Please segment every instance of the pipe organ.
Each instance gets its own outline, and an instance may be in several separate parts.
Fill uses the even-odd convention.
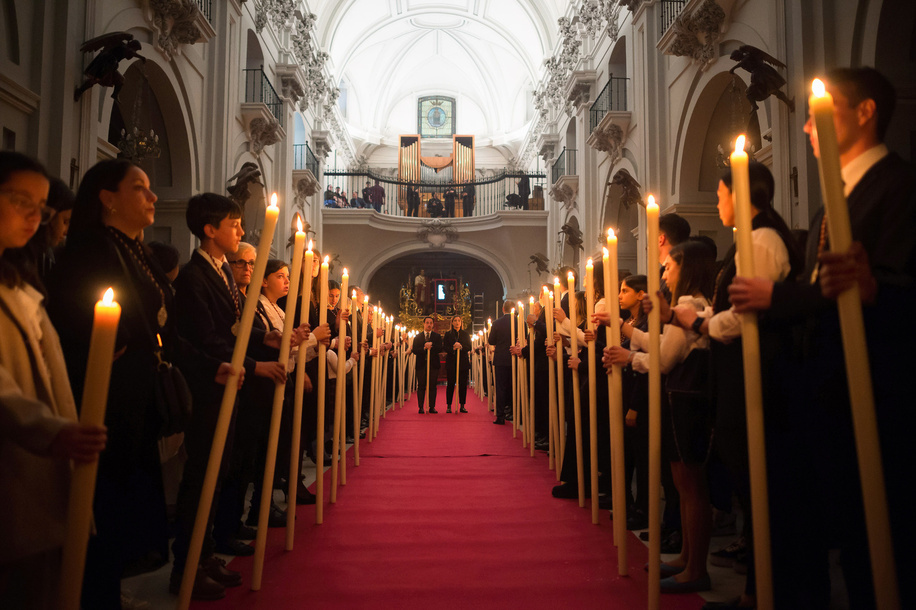
[[[453,136],[452,154],[450,158],[433,157],[426,159],[421,158],[420,135],[401,135],[399,139],[398,180],[404,183],[410,182],[422,185],[421,165],[426,165],[437,171],[451,166],[453,185],[463,185],[474,181],[475,173],[474,136]],[[408,188],[405,184],[397,187],[397,204],[405,215],[407,210]],[[442,199],[441,192],[433,193],[421,188],[420,197],[421,201],[419,217],[427,217],[426,202],[434,195]],[[455,213],[456,217],[463,216],[463,186],[457,186]],[[441,183],[441,189],[443,191],[445,185]]]

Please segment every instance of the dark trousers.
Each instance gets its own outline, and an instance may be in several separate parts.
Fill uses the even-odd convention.
[[[418,365],[416,372],[418,387],[417,393],[418,399],[418,405],[420,409],[424,408],[426,396],[426,367]],[[430,367],[429,373],[430,393],[430,408],[434,407],[436,403],[437,387],[438,368],[434,368]]]
[[[414,217],[418,217],[419,207],[419,202],[408,201],[407,206],[407,216]]]
[[[181,572],[184,568],[210,454],[215,429],[220,407],[220,401],[212,401],[196,403],[190,424],[185,436],[185,443],[188,456],[179,490],[177,502],[177,521],[176,536],[172,546],[174,557],[174,570]],[[221,484],[227,473],[235,431],[235,407],[234,407],[216,485],[200,556],[203,560],[213,555],[214,543],[211,532],[216,507],[219,502]]]
[[[466,400],[468,381],[468,375],[469,369],[463,367],[458,378],[458,391],[459,405],[466,405]],[[446,392],[447,404],[450,408],[452,404],[456,382],[456,375],[455,366],[453,365],[447,369],[447,385]]]
[[[469,217],[473,215],[474,203],[473,198],[465,198],[463,201],[463,217]]]
[[[507,365],[494,365],[494,376],[496,396],[496,401],[495,405],[497,418],[503,418],[512,414],[512,395],[511,366]]]

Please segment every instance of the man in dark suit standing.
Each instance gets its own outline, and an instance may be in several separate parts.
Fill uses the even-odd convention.
[[[513,362],[510,352],[511,342],[511,318],[509,314],[513,306],[512,301],[505,301],[503,305],[503,315],[494,322],[489,334],[488,343],[494,348],[493,358],[495,387],[496,391],[495,399],[496,419],[493,423],[499,425],[504,425],[506,420],[512,420],[511,369]]]
[[[424,413],[424,402],[426,397],[427,381],[429,382],[429,413],[436,414],[435,404],[436,400],[436,381],[440,367],[439,354],[442,350],[442,337],[433,330],[434,322],[432,316],[427,316],[423,321],[424,329],[415,336],[409,352],[416,355],[415,367],[418,386],[417,394],[420,414]],[[427,370],[427,358],[429,358],[429,379],[426,378]]]

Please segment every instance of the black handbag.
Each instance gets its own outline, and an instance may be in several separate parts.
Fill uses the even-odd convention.
[[[148,333],[156,363],[153,393],[153,399],[161,424],[156,438],[161,438],[183,432],[190,421],[193,403],[191,391],[181,371],[164,358],[160,335],[153,331],[146,316],[140,315],[144,327]],[[139,306],[142,302],[133,283],[125,260],[119,249],[115,246],[133,299]]]

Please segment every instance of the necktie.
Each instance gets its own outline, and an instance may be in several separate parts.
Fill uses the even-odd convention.
[[[235,307],[236,317],[238,320],[240,317],[240,297],[229,263],[224,261],[221,266],[223,278],[226,283],[228,289],[233,301]]]

